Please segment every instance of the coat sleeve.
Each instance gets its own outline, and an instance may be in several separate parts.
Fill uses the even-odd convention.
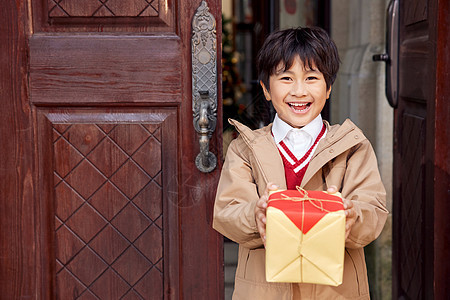
[[[257,229],[254,210],[259,197],[257,186],[254,181],[251,165],[248,157],[239,145],[243,146],[244,142],[239,136],[236,140],[233,140],[228,149],[217,190],[214,208],[213,228],[225,236],[234,241],[247,248],[257,248],[262,246],[263,242]],[[247,147],[247,153],[249,152]]]
[[[366,140],[354,147],[347,158],[347,165],[342,184],[342,196],[352,201],[357,214],[357,218],[346,241],[346,247],[351,248],[360,248],[366,246],[377,238],[383,229],[388,213],[386,206],[386,192],[379,173],[376,156],[369,141]]]

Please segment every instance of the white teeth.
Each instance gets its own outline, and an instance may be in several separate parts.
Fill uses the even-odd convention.
[[[309,106],[307,105],[310,103],[288,103],[290,106],[294,108],[294,110],[301,112],[301,111],[305,111],[307,110]]]

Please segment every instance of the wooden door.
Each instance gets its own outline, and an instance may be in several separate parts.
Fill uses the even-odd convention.
[[[191,69],[191,21],[201,1],[124,0],[32,0],[28,1],[4,1],[0,20],[2,105],[0,125],[1,141],[1,222],[0,291],[2,299],[220,299],[223,293],[222,238],[211,227],[214,196],[219,169],[207,174],[198,171],[194,162],[199,149],[198,138],[192,124]],[[209,0],[208,5],[217,22],[217,39],[220,46],[221,33],[221,4],[219,0]],[[212,152],[221,157],[220,124],[212,136]],[[217,62],[221,57],[218,46]]]
[[[448,261],[449,249],[448,214],[450,210],[448,189],[449,185],[448,145],[449,135],[448,131],[449,113],[448,96],[450,96],[449,83],[449,61],[448,44],[450,40],[449,19],[449,1],[408,0],[400,1],[399,48],[399,100],[398,107],[395,111],[394,170],[394,202],[393,210],[394,216],[393,239],[393,287],[394,299],[447,299],[449,294],[448,282],[450,265]]]

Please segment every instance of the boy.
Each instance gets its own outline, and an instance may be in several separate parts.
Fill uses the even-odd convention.
[[[257,61],[260,77],[260,82],[267,100],[272,102],[277,113],[273,123],[266,127],[254,131],[233,120],[229,120],[241,134],[229,146],[218,187],[215,204],[213,228],[239,244],[239,257],[233,299],[369,299],[368,281],[363,248],[378,237],[384,225],[388,212],[385,207],[385,191],[378,172],[375,154],[369,142],[358,128],[348,119],[341,125],[330,126],[327,122],[323,122],[320,114],[329,96],[339,65],[339,58],[335,44],[324,30],[317,28],[298,28],[275,32],[268,37],[260,51]],[[340,191],[344,200],[346,219],[346,234],[343,284],[336,287],[321,285],[297,283],[268,283],[265,279],[265,214],[269,190],[282,189],[295,189],[297,185],[307,190]]]

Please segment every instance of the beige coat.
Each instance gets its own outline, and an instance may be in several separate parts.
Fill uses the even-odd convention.
[[[325,190],[332,185],[336,185],[344,197],[353,201],[357,214],[357,219],[346,242],[343,283],[337,287],[310,284],[268,283],[265,279],[265,250],[256,226],[254,210],[259,195],[263,193],[268,182],[272,182],[279,185],[281,189],[286,189],[284,169],[282,160],[271,134],[271,125],[254,131],[231,119],[230,123],[236,127],[240,134],[229,146],[218,187],[215,203],[213,227],[222,234],[239,244],[239,258],[235,281],[234,300],[270,299],[276,300],[291,299],[369,299],[367,274],[363,248],[378,237],[384,225],[388,212],[385,206],[385,190],[381,181],[374,152],[369,142],[360,130],[348,119],[341,125],[327,126],[327,135],[320,142],[311,160],[301,185],[305,190]]]

